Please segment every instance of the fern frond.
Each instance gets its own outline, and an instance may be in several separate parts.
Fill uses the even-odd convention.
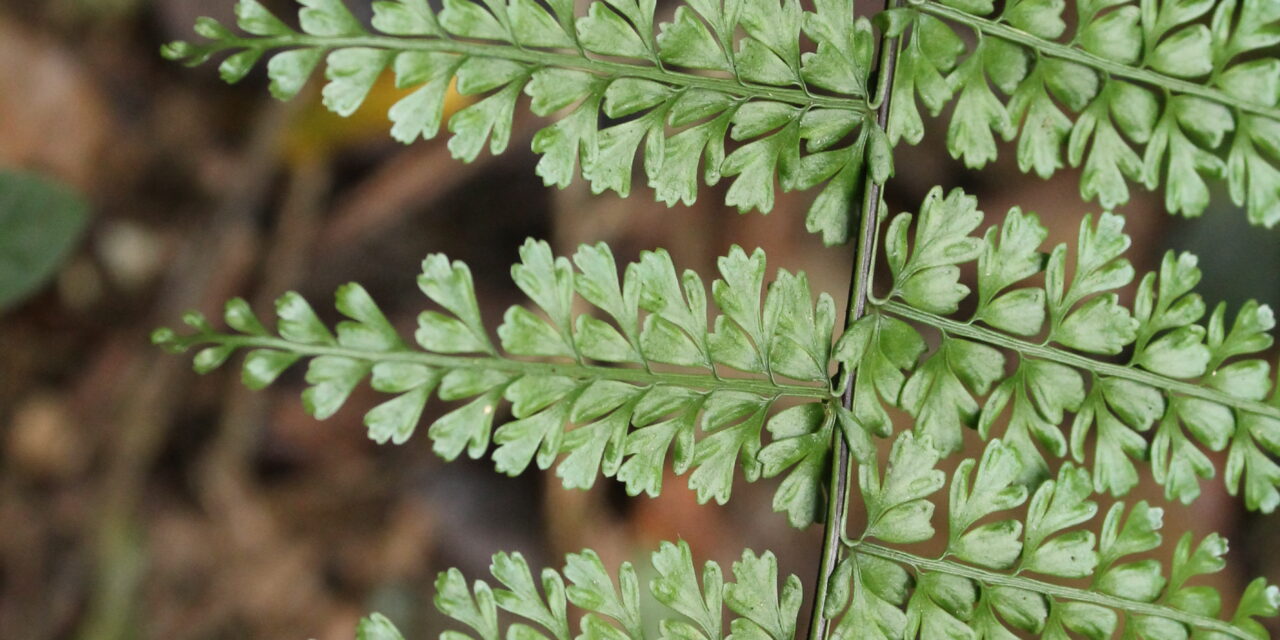
[[[1228,323],[1225,305],[1219,305],[1202,324],[1207,305],[1193,289],[1201,277],[1194,255],[1167,253],[1159,271],[1142,277],[1133,309],[1121,305],[1116,290],[1131,283],[1136,273],[1122,254],[1129,245],[1121,217],[1109,213],[1083,220],[1074,254],[1074,273],[1068,273],[1068,246],[1059,244],[1047,256],[1039,250],[1047,234],[1034,214],[1015,209],[980,237],[971,235],[984,219],[974,200],[957,189],[945,197],[934,188],[917,217],[904,213],[894,218],[887,228],[884,251],[893,276],[891,291],[839,341],[837,358],[859,368],[853,419],[883,438],[893,431],[882,403],[897,405],[915,417],[915,430],[946,454],[959,450],[962,426],[974,427],[987,439],[1003,425],[1003,440],[1024,455],[1029,480],[1048,471],[1042,452],[1085,462],[1090,438],[1095,489],[1123,496],[1138,482],[1134,460],[1150,460],[1154,476],[1170,497],[1188,503],[1199,494],[1199,479],[1213,476],[1216,468],[1204,452],[1230,449],[1224,477],[1233,495],[1243,483],[1247,508],[1271,513],[1280,503],[1280,391],[1270,379],[1270,364],[1254,355],[1272,346],[1273,311],[1250,301]],[[942,344],[922,360],[927,343],[907,321],[933,327]],[[960,265],[977,262],[977,296],[960,281]],[[1013,353],[1016,368],[1006,377],[1003,350]],[[973,305],[972,315],[956,317],[962,303]],[[1076,414],[1068,431],[1061,428],[1069,412]],[[1124,365],[1102,357],[1127,354]],[[1043,287],[1026,281],[1043,274]]]
[[[936,534],[932,524],[936,493],[947,483],[944,473],[934,467],[942,454],[928,440],[907,432],[897,437],[883,475],[872,461],[859,468],[859,476],[867,512],[867,528],[860,537],[845,540],[849,552],[834,577],[827,608],[832,619],[844,614],[835,631],[834,638],[1014,638],[1019,637],[1068,638],[1069,632],[1096,639],[1115,637],[1122,626],[1125,637],[1166,638],[1206,637],[1251,639],[1268,637],[1255,618],[1277,616],[1280,591],[1260,577],[1249,585],[1233,615],[1220,619],[1221,598],[1214,588],[1193,583],[1197,577],[1224,569],[1225,538],[1213,533],[1196,543],[1189,532],[1180,539],[1167,572],[1159,559],[1134,557],[1159,548],[1162,510],[1139,501],[1130,508],[1119,502],[1108,510],[1098,533],[1077,527],[1094,519],[1097,513],[1088,472],[1067,463],[1054,480],[1045,481],[1031,494],[1021,482],[1020,455],[1015,448],[993,439],[979,460],[963,460],[950,479],[945,553],[936,558],[902,550],[903,545],[931,540]],[[1010,513],[1029,501],[1025,514]],[[1082,578],[1089,578],[1088,586],[1073,586]]]
[[[1062,0],[1009,0],[998,14],[990,0],[920,0],[897,12],[890,23],[913,32],[903,45],[894,85],[899,93],[889,127],[890,139],[918,143],[924,132],[914,95],[936,116],[947,103],[955,101],[947,138],[948,150],[971,167],[981,167],[996,157],[995,136],[1018,141],[1017,156],[1020,169],[1048,178],[1066,163],[1083,169],[1081,193],[1109,209],[1129,201],[1128,180],[1154,190],[1164,182],[1166,208],[1171,212],[1199,216],[1210,199],[1205,177],[1227,179],[1233,202],[1247,208],[1251,223],[1271,227],[1280,222],[1280,145],[1280,8],[1264,0],[1143,0],[1079,0],[1075,20],[1064,19]],[[972,31],[978,37],[972,49],[955,29]]]
[[[676,473],[686,474],[700,501],[728,501],[736,467],[749,481],[786,474],[773,503],[798,528],[819,518],[823,477],[836,418],[829,376],[835,305],[825,293],[814,303],[806,276],[781,270],[764,294],[765,254],[735,248],[719,262],[723,277],[712,284],[715,315],[710,330],[705,285],[692,270],[678,275],[666,251],[647,252],[620,277],[607,245],[582,245],[572,259],[554,256],[546,243],[528,240],[520,250],[521,262],[512,268],[513,280],[543,314],[518,306],[510,307],[497,331],[503,352],[493,344],[481,318],[469,268],[438,253],[425,259],[418,286],[445,312],[423,311],[414,337],[421,351],[405,343],[364,289],[352,283],[337,290],[336,307],[347,318],[331,333],[301,296],[288,292],[276,302],[278,337],[271,334],[242,299],[227,303],[225,321],[234,333],[218,332],[196,313],[184,319],[196,332],[182,337],[167,329],[158,330],[152,340],[176,351],[202,346],[193,361],[202,374],[220,366],[236,350],[247,348],[242,381],[253,389],[265,388],[297,361],[309,359],[303,400],[307,411],[320,420],[334,415],[366,376],[374,390],[396,396],[365,414],[370,437],[378,443],[407,441],[416,428],[430,396],[464,404],[436,420],[428,430],[435,452],[450,461],[464,453],[478,459],[496,443],[492,456],[498,471],[515,476],[534,463],[541,469],[555,468],[567,488],[589,488],[600,473],[625,483],[629,495],[659,494],[668,450]],[[611,320],[573,312],[575,294]],[[509,403],[512,419],[492,428],[503,402]],[[721,369],[734,369],[748,376],[723,376]],[[660,370],[661,365],[676,365],[684,370]],[[767,429],[771,443],[761,443]]]
[[[700,173],[709,186],[736,175],[724,198],[742,212],[773,208],[775,177],[783,191],[812,189],[826,182],[808,214],[807,227],[833,245],[849,238],[849,212],[866,164],[880,183],[892,172],[887,139],[875,125],[866,98],[873,35],[867,19],[852,21],[852,0],[822,0],[813,12],[802,11],[797,0],[756,0],[724,4],[702,0],[679,5],[672,21],[655,26],[655,2],[630,0],[593,1],[586,15],[575,15],[573,2],[522,0],[449,0],[437,15],[424,0],[375,1],[371,32],[338,0],[301,0],[300,33],[285,25],[254,0],[243,0],[236,6],[241,36],[207,18],[196,25],[207,44],[172,43],[164,55],[194,65],[229,51],[220,69],[228,82],[241,81],[262,57],[270,55],[271,94],[284,100],[297,95],[321,61],[327,59],[324,105],[344,117],[357,110],[384,69],[392,68],[398,88],[412,91],[391,108],[392,136],[405,144],[438,134],[445,96],[452,83],[461,94],[483,96],[451,117],[449,149],[458,160],[473,161],[487,144],[494,155],[506,150],[520,93],[528,93],[532,112],[559,120],[534,136],[533,150],[543,155],[536,170],[548,186],[566,187],[580,167],[593,190],[629,194],[636,151],[644,144],[644,173],[657,198],[669,205],[696,200]],[[740,145],[726,153],[726,137]],[[602,115],[613,123],[600,127]]]
[[[568,555],[562,572],[546,569],[540,573],[541,594],[527,563],[520,553],[496,553],[489,570],[503,587],[495,589],[479,579],[469,588],[462,573],[455,568],[438,575],[434,603],[440,611],[469,629],[468,634],[451,629],[440,634],[444,640],[520,638],[553,638],[557,640],[642,640],[647,637],[640,614],[654,609],[641,601],[638,573],[630,562],[624,562],[618,570],[617,587],[594,550]],[[650,581],[648,591],[665,616],[660,622],[662,637],[718,639],[724,637],[722,617],[726,609],[735,615],[727,629],[736,637],[764,640],[790,640],[795,637],[797,615],[803,595],[800,580],[792,574],[779,586],[776,557],[769,551],[759,555],[748,549],[732,567],[732,581],[726,583],[719,564],[706,561],[699,578],[688,544],[663,542],[651,557],[655,577]],[[375,614],[361,622],[359,640],[403,640],[398,631],[383,615]],[[584,611],[578,622],[580,633],[572,635],[568,603]],[[497,617],[499,608],[519,619],[502,630]]]

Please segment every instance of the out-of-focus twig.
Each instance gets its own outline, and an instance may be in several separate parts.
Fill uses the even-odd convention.
[[[421,211],[422,207],[436,201],[469,179],[480,174],[502,157],[483,153],[471,163],[462,163],[453,159],[447,145],[441,143],[412,147],[382,165],[370,176],[337,203],[330,221],[317,239],[316,252],[325,253],[363,242],[393,227],[408,215]],[[517,116],[513,123],[512,145],[527,144],[539,121],[527,116]]]
[[[84,640],[122,640],[133,636],[138,604],[137,593],[146,570],[144,549],[137,517],[148,479],[188,380],[185,361],[156,352],[140,358],[135,369],[122,373],[130,382],[119,387],[129,394],[99,413],[97,429],[110,435],[95,525],[89,532],[93,557],[93,577],[86,616],[78,634]],[[163,286],[156,308],[157,323],[171,320],[187,308],[209,308],[224,295],[226,281],[235,281],[256,253],[255,217],[262,207],[278,165],[279,136],[289,117],[292,107],[272,103],[265,107],[254,126],[241,162],[227,189],[228,196],[208,219],[205,232],[191,234]]]

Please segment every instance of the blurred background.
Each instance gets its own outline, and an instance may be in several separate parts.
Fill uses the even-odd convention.
[[[328,320],[334,287],[351,280],[362,282],[407,335],[425,302],[415,284],[419,261],[433,251],[470,263],[490,326],[519,298],[507,272],[524,237],[546,238],[563,254],[582,242],[607,241],[623,261],[658,245],[670,249],[678,266],[713,275],[716,258],[734,244],[767,249],[771,269],[803,270],[843,306],[851,262],[850,247],[824,248],[801,224],[811,194],[783,194],[771,215],[741,215],[722,206],[724,185],[704,190],[696,206],[667,209],[640,185],[630,199],[592,195],[581,183],[562,191],[543,189],[528,144],[539,120],[518,111],[510,152],[464,165],[451,159],[443,138],[403,148],[389,138],[385,112],[399,94],[381,83],[359,114],[345,121],[323,111],[316,81],[291,104],[269,100],[261,70],[235,88],[220,83],[213,65],[191,70],[160,60],[161,43],[185,37],[200,14],[232,23],[232,0],[0,0],[0,170],[28,172],[0,186],[26,189],[28,209],[41,217],[0,214],[0,251],[46,233],[51,249],[29,259],[48,264],[48,278],[15,285],[0,307],[0,639],[93,639],[350,638],[358,616],[379,609],[411,637],[434,637],[444,625],[429,602],[436,573],[455,565],[472,577],[485,577],[491,553],[519,549],[534,566],[561,566],[563,553],[595,547],[611,569],[627,559],[642,567],[659,540],[686,539],[700,560],[734,561],[745,547],[775,550],[783,567],[812,584],[821,530],[794,531],[769,507],[775,481],[738,485],[728,506],[699,506],[682,478],[668,477],[661,499],[629,498],[610,480],[586,491],[563,491],[552,473],[498,476],[486,460],[443,464],[421,432],[405,446],[374,446],[360,421],[377,394],[362,389],[329,421],[315,422],[302,411],[300,367],[265,392],[248,392],[238,382],[237,361],[212,375],[196,377],[187,358],[167,355],[147,344],[153,327],[179,325],[181,311],[198,308],[216,319],[226,298],[243,295],[266,317],[275,296],[292,289],[303,293]],[[1200,253],[1207,301],[1280,300],[1280,236],[1250,227],[1220,192],[1203,220],[1186,222],[1163,214],[1159,197],[1140,191],[1125,209],[1138,270],[1154,269],[1167,247]],[[901,148],[887,196],[892,212],[915,208],[932,184],[966,188],[992,216],[1015,204],[1040,213],[1055,243],[1073,239],[1082,215],[1098,207],[1080,201],[1073,170],[1044,181],[1018,173],[1011,144],[988,171],[971,173],[939,151],[946,133],[935,119],[921,148]],[[1271,519],[1245,514],[1215,479],[1192,507],[1166,506],[1167,548],[1182,530],[1220,531],[1233,540],[1230,568],[1217,583],[1231,593],[1256,574],[1280,579],[1279,530]],[[1135,496],[1160,501],[1161,493],[1147,480]],[[266,3],[289,17],[290,0]]]

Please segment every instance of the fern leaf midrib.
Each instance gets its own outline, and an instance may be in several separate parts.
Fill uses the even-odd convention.
[[[1019,575],[1002,574],[946,560],[927,558],[865,541],[844,540],[852,553],[859,553],[910,566],[919,571],[928,571],[966,578],[988,586],[1002,586],[1020,589],[1060,599],[1093,604],[1128,613],[1169,619],[1197,628],[1206,629],[1232,637],[1248,640],[1252,637],[1227,621],[1200,616],[1167,606],[1122,598],[1095,591],[1064,586]]]
[[[852,481],[852,453],[840,429],[834,429],[832,435],[833,459],[829,476],[825,523],[818,572],[818,583],[811,611],[809,640],[822,640],[828,636],[830,621],[826,611],[828,591],[840,558],[840,539],[846,535],[848,515],[853,498]],[[858,213],[859,230],[850,277],[850,290],[846,305],[847,311],[844,326],[846,331],[865,314],[869,302],[880,230],[880,217],[876,215],[883,196],[883,187],[868,175],[864,181],[863,199]],[[880,62],[875,71],[875,126],[883,130],[887,124],[892,103],[892,82],[898,63],[898,37],[880,39],[877,58]],[[849,375],[844,388],[839,390],[841,406],[846,410],[852,407],[856,370]],[[884,0],[884,6],[887,11],[901,5],[900,0]]]
[[[1011,26],[973,15],[930,1],[923,1],[913,5],[914,9],[938,17],[964,24],[984,34],[1020,44],[1040,54],[1077,63],[1092,68],[1109,76],[1125,78],[1142,82],[1148,85],[1176,93],[1200,97],[1244,112],[1258,115],[1275,120],[1280,120],[1280,108],[1270,107],[1237,98],[1208,86],[1165,75],[1147,68],[1137,67],[1113,61],[1065,44],[1046,40]]]
[[[649,66],[604,60],[583,55],[486,42],[476,42],[451,38],[418,38],[374,35],[327,37],[299,35],[270,38],[242,38],[225,41],[224,49],[246,48],[263,50],[289,48],[310,48],[331,49],[361,47],[401,51],[419,51],[453,53],[468,56],[498,58],[539,66],[577,69],[601,75],[641,78],[680,87],[699,88],[737,96],[749,100],[768,100],[808,107],[819,107],[844,110],[862,114],[868,113],[864,96],[853,94],[847,97],[827,96],[814,94],[807,90],[793,89],[746,83],[738,79],[699,75],[671,70],[664,67]]]
[[[1280,420],[1280,408],[1260,402],[1237,397],[1214,389],[1171,378],[1137,368],[1098,361],[1088,357],[1050,346],[1031,343],[975,325],[934,315],[899,302],[887,301],[877,305],[880,310],[928,325],[947,333],[972,339],[1014,351],[1025,356],[1054,362],[1108,377],[1125,379],[1146,385],[1171,394],[1197,398],[1243,411]]]
[[[740,391],[770,398],[789,397],[829,400],[834,396],[828,387],[775,383],[767,380],[680,373],[652,372],[641,369],[580,364],[526,361],[494,356],[452,356],[411,350],[395,351],[368,351],[346,347],[300,343],[279,338],[220,334],[199,334],[180,341],[176,345],[187,348],[210,344],[242,348],[262,348],[295,353],[305,357],[330,356],[375,362],[405,362],[443,369],[486,369],[528,375],[562,376],[579,379],[599,379],[646,385],[664,385],[715,391]]]

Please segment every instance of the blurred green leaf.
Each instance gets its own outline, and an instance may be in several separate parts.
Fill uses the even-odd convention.
[[[47,177],[18,171],[0,171],[0,311],[13,306],[32,294],[50,280],[72,251],[87,225],[89,206],[82,196],[70,187]]]

